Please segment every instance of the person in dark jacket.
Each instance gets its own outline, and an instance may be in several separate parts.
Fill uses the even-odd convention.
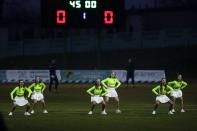
[[[56,65],[56,61],[54,60],[52,60],[49,68],[49,73],[50,79],[49,88],[49,92],[53,91],[52,90],[53,82],[55,85],[55,89],[57,93],[58,90],[58,86],[59,82],[56,74],[56,67],[57,69]]]
[[[127,69],[126,67],[127,73],[127,77],[126,82],[128,87],[129,83],[129,79],[131,78],[133,87],[135,82],[134,81],[134,73],[135,67],[130,57],[128,60]]]

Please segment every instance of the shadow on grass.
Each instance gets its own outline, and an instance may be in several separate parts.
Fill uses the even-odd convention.
[[[2,114],[0,112],[0,131],[8,131],[7,127],[6,127]]]

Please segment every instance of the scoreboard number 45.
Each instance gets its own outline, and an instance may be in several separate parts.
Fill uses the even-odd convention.
[[[97,8],[97,1],[94,1],[86,0],[84,6],[85,4],[85,8]],[[73,8],[82,8],[82,5],[80,0],[76,0],[72,1],[70,0],[69,3]]]

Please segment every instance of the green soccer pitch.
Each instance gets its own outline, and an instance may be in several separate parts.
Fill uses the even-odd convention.
[[[10,84],[1,84],[0,89],[0,101],[1,125],[4,123],[6,127],[9,131],[34,131],[38,130],[57,131],[155,131],[153,130],[162,131],[196,131],[197,127],[197,84],[195,81],[188,82],[188,86],[183,90],[185,106],[186,113],[180,113],[180,105],[178,100],[176,106],[177,112],[173,115],[168,115],[168,104],[162,104],[158,109],[156,115],[151,115],[155,98],[151,90],[156,84],[137,84],[134,88],[130,87],[126,88],[123,84],[118,90],[120,101],[120,106],[123,114],[115,114],[115,105],[112,99],[106,109],[108,115],[104,116],[100,114],[101,110],[101,106],[96,106],[96,108],[93,115],[89,115],[87,114],[90,109],[90,96],[85,92],[92,84],[61,84],[59,87],[59,93],[49,93],[46,89],[45,95],[45,99],[49,113],[50,114],[42,114],[41,104],[37,105],[35,110],[35,114],[28,116],[24,116],[25,107],[21,107],[17,108],[13,116],[7,116],[11,108],[11,101],[9,96],[10,92],[16,85]]]

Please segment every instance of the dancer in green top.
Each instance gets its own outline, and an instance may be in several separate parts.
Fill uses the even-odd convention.
[[[91,99],[92,105],[91,109],[88,114],[91,115],[93,114],[93,110],[94,110],[96,104],[100,104],[101,102],[102,106],[102,110],[101,114],[106,115],[107,115],[106,111],[105,110],[105,102],[103,98],[103,96],[107,94],[108,92],[105,88],[100,85],[100,79],[98,79],[95,81],[95,85],[89,89],[87,91],[88,94],[91,95]]]
[[[170,94],[173,90],[171,87],[166,84],[166,80],[167,79],[163,78],[162,77],[161,84],[152,89],[152,91],[156,96],[156,101],[154,109],[152,113],[154,115],[156,114],[156,110],[158,107],[160,103],[168,103],[170,104],[169,109],[169,110],[168,114],[173,114],[172,110],[171,112],[173,105],[173,101],[170,100],[167,96],[167,94]]]
[[[174,90],[171,94],[171,96],[173,100],[174,104],[173,107],[172,112],[175,112],[174,106],[175,106],[176,99],[180,99],[181,101],[181,112],[185,112],[183,104],[183,95],[182,91],[187,85],[187,84],[184,80],[183,82],[182,75],[180,74],[177,75],[177,80],[173,80],[175,81],[168,82],[168,85],[172,87]]]
[[[31,98],[33,101],[33,105],[32,109],[31,114],[34,114],[35,113],[34,109],[37,102],[41,102],[42,104],[43,109],[43,113],[45,113],[45,114],[49,112],[46,110],[45,100],[44,102],[44,97],[43,93],[46,87],[46,85],[42,82],[41,78],[37,76],[35,79],[35,82],[29,86],[29,89],[33,91],[32,97]]]
[[[23,106],[27,105],[26,108],[26,113],[25,111],[24,115],[28,116],[31,114],[28,112],[30,108],[30,105],[28,101],[25,97],[25,93],[28,92],[28,98],[30,97],[32,93],[31,90],[30,90],[24,86],[24,82],[23,80],[19,80],[19,83],[17,87],[10,93],[11,99],[13,102],[13,106],[11,112],[10,111],[9,116],[12,116],[14,111],[15,111],[15,110],[17,106]]]
[[[109,98],[114,98],[117,103],[116,108],[116,113],[121,113],[120,109],[119,108],[119,99],[118,95],[116,91],[117,88],[120,87],[121,83],[120,82],[116,77],[116,73],[114,72],[112,72],[110,77],[107,78],[101,81],[102,85],[106,88],[107,88],[108,94],[105,95],[105,102],[107,103],[109,102]]]

